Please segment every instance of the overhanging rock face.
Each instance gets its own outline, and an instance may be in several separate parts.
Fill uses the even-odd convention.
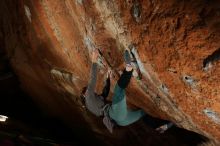
[[[66,101],[69,103],[76,102],[81,90],[88,83],[91,62],[90,59],[91,51],[95,48],[99,48],[102,55],[101,60],[99,64],[100,68],[97,89],[99,92],[103,85],[104,75],[109,67],[113,68],[115,77],[111,88],[112,90],[123,63],[123,50],[128,47],[133,50],[141,70],[142,76],[141,80],[133,80],[127,91],[127,99],[131,106],[144,109],[150,115],[172,121],[180,127],[199,133],[220,142],[220,40],[220,2],[216,0],[210,1],[201,0],[195,1],[187,1],[167,0],[166,2],[151,0],[74,0],[21,0],[13,10],[12,1],[7,1],[2,5],[4,12],[2,26],[4,29],[4,47],[7,51],[13,67],[20,79],[24,88],[45,108],[53,112],[60,107],[59,102]],[[11,13],[10,19],[5,16]],[[4,25],[9,22],[11,25]]]

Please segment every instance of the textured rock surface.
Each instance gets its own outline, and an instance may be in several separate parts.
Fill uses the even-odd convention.
[[[101,0],[20,0],[15,7],[13,0],[1,2],[1,8],[1,29],[2,47],[6,49],[12,65],[21,82],[23,87],[43,108],[55,115],[68,115],[63,108],[68,106],[69,112],[79,113],[83,110],[75,107],[78,102],[80,90],[88,81],[91,62],[89,57],[93,48],[99,48],[102,53],[102,61],[99,62],[100,67],[99,80],[96,91],[100,91],[103,84],[104,75],[108,67],[111,67],[114,71],[115,78],[112,87],[117,79],[121,64],[123,64],[122,55],[124,48],[129,47],[136,50],[135,55],[138,61],[143,77],[141,80],[133,80],[129,88],[127,96],[128,101],[133,108],[142,108],[150,115],[172,121],[180,127],[199,133],[217,141],[220,141],[220,53],[219,49],[220,47],[220,2],[216,0],[210,1],[205,0],[191,1],[168,0],[165,2],[154,0],[111,0],[107,1]],[[77,116],[85,120],[91,124],[94,131],[101,134],[106,133],[102,128],[95,126],[94,121],[91,117],[83,114]]]

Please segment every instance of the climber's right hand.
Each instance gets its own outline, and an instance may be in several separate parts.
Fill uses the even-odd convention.
[[[97,63],[99,57],[99,53],[97,49],[95,49],[94,51],[93,49],[92,56],[92,61],[93,63]]]

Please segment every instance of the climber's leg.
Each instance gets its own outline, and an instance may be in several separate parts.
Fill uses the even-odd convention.
[[[145,112],[143,110],[139,110],[135,111],[129,110],[127,109],[127,105],[125,95],[125,89],[127,86],[129,82],[131,77],[132,71],[128,72],[125,70],[119,80],[116,86],[115,87],[114,94],[112,102],[112,105],[109,111],[109,114],[112,119],[119,125],[124,126],[128,125],[138,120],[143,116],[145,115]]]
[[[127,107],[125,95],[125,89],[128,85],[130,81],[132,75],[132,71],[133,71],[131,64],[130,66],[131,60],[130,55],[128,50],[126,50],[124,54],[124,58],[126,65],[126,67],[119,79],[115,87],[114,92],[113,98],[112,100],[112,104],[109,110],[109,116],[117,122],[123,120],[125,117],[126,119],[127,111]]]
[[[128,50],[126,50],[124,56],[126,64],[126,68],[123,72],[123,73],[119,79],[115,87],[114,94],[112,102],[112,105],[109,110],[109,114],[112,119],[119,125],[124,126],[128,125],[136,121],[146,114],[141,110],[135,111],[131,111],[127,109],[127,107],[125,95],[125,89],[128,85],[132,76],[133,69],[131,65],[130,66],[131,60]]]
[[[138,110],[134,111],[130,110],[127,110],[127,114],[125,118],[121,121],[118,121],[117,124],[121,126],[126,126],[131,124],[135,122],[145,115],[145,112],[142,110]]]
[[[113,100],[112,104],[109,110],[109,116],[117,122],[117,121],[122,120],[126,117],[127,113],[127,107],[126,102],[125,93],[124,89],[120,88],[117,83],[114,90]]]
[[[127,114],[127,107],[125,95],[125,89],[128,85],[130,81],[132,74],[132,67],[129,66],[128,65],[119,79],[115,87],[114,92],[113,98],[112,100],[112,104],[109,110],[109,113],[110,117],[116,121],[120,121],[126,118]]]

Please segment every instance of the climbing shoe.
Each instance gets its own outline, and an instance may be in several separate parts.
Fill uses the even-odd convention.
[[[137,62],[133,62],[132,60],[131,64],[134,70],[133,69],[132,76],[139,80],[141,80],[141,74],[139,68],[137,64]]]
[[[128,50],[125,50],[124,55],[124,60],[126,64],[131,64],[131,59],[130,54]]]
[[[131,64],[133,67],[134,68],[133,75],[136,79],[141,80],[142,78],[142,76],[139,65],[138,64],[136,57],[135,58],[135,53],[138,53],[134,51],[137,51],[135,49],[131,49],[130,54],[131,52],[131,61],[132,59]]]

